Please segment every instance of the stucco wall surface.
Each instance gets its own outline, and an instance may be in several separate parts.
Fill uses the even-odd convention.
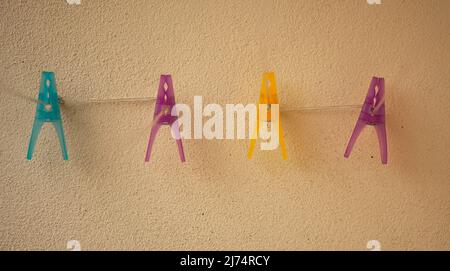
[[[378,240],[384,250],[450,249],[450,126],[447,119],[450,114],[450,0],[383,0],[381,5],[370,5],[364,0],[209,1],[205,0],[167,1],[134,0],[126,1],[81,0],[81,5],[69,5],[65,0],[0,0],[0,250],[65,250],[67,241],[78,240],[83,250],[141,249],[146,250],[209,250],[264,249],[285,250],[340,249],[365,250],[368,240]],[[175,143],[167,127],[161,129],[156,140],[152,162],[143,163],[154,107],[153,103],[81,104],[85,100],[155,96],[160,74],[172,73],[177,102],[192,104],[194,95],[202,95],[205,103],[254,103],[258,100],[262,73],[268,70],[276,72],[281,108],[362,104],[372,75],[386,77],[389,165],[381,166],[375,131],[370,127],[362,133],[349,160],[342,156],[358,115],[358,109],[315,112],[287,112],[282,115],[289,159],[283,162],[279,151],[257,152],[250,162],[246,157],[249,140],[184,140],[187,163],[180,163]],[[40,134],[33,161],[25,160],[36,105],[28,100],[37,97],[42,70],[55,70],[58,92],[66,101],[62,113],[70,160],[63,162],[54,129],[46,125]]]

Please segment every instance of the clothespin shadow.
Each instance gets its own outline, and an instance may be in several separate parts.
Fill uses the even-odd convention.
[[[277,105],[279,104],[276,85],[275,74],[272,72],[267,72],[263,74],[262,88],[261,86],[260,96],[257,108],[256,129],[250,141],[250,144],[247,156],[249,160],[252,159],[257,140],[260,136],[260,125],[265,122],[269,125],[272,121],[272,111],[271,109],[272,105]],[[281,120],[281,116],[279,113],[279,121],[278,119],[279,127],[278,136],[279,142],[279,146],[281,149],[282,158],[287,161],[287,154],[284,137],[284,133],[282,127]],[[267,114],[265,115],[261,114],[260,109],[260,105],[267,106]]]
[[[42,72],[41,81],[36,110],[35,118],[29,143],[29,146],[26,159],[31,160],[34,152],[36,142],[43,124],[48,123],[52,123],[57,133],[62,153],[63,159],[68,161],[68,154],[64,134],[61,115],[60,105],[63,101],[58,96],[56,88],[56,82],[54,72]]]
[[[159,88],[156,100],[154,116],[152,124],[151,131],[149,139],[145,158],[145,162],[150,162],[151,154],[156,135],[159,129],[163,125],[168,125],[171,127],[172,133],[175,136],[181,161],[185,163],[185,156],[182,143],[181,136],[178,123],[178,116],[172,116],[171,113],[176,105],[171,75],[161,75]]]
[[[387,164],[388,159],[387,146],[387,137],[385,121],[385,82],[384,78],[373,77],[358,119],[350,139],[344,155],[345,159],[349,157],[352,150],[357,139],[363,130],[367,125],[372,126],[375,128],[377,134],[380,150],[381,160],[382,164]]]

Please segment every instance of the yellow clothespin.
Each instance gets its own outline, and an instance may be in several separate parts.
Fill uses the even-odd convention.
[[[266,122],[268,126],[272,121],[272,112],[271,108],[273,104],[278,106],[278,100],[276,84],[275,75],[273,72],[267,72],[263,74],[263,79],[257,111],[257,119],[256,130],[252,138],[251,137],[250,145],[247,157],[250,159],[252,158],[257,139],[260,137],[260,123]],[[282,158],[287,161],[287,153],[284,138],[284,134],[281,123],[281,117],[279,113],[278,118],[279,130],[278,132],[279,146],[281,146]],[[266,116],[260,113],[260,105],[267,106],[267,112]]]

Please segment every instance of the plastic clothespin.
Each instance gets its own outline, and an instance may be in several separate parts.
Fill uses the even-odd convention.
[[[253,155],[257,139],[259,138],[260,128],[260,122],[267,122],[268,124],[272,121],[272,117],[271,106],[279,103],[278,100],[276,84],[275,75],[273,72],[267,72],[263,74],[262,88],[261,86],[260,96],[257,109],[257,119],[256,130],[252,138],[250,142],[250,146],[247,155],[248,159],[251,159]],[[287,161],[287,153],[284,138],[284,134],[281,123],[281,116],[279,116],[279,144],[281,147],[282,158]],[[267,116],[260,115],[260,105],[267,106]]]
[[[171,127],[172,133],[175,136],[181,161],[185,163],[185,158],[179,127],[177,120],[179,116],[172,116],[171,114],[172,110],[176,104],[175,99],[174,92],[171,75],[161,75],[159,87],[156,102],[153,123],[148,143],[146,155],[145,160],[147,163],[150,160],[152,148],[157,133],[159,129],[162,125],[168,125]]]
[[[385,122],[385,82],[384,78],[373,77],[366,97],[359,117],[345,152],[344,157],[348,158],[358,137],[366,125],[374,126],[377,133],[380,148],[381,160],[383,164],[387,164],[387,136]]]
[[[27,159],[31,161],[35,146],[39,133],[44,123],[48,122],[52,123],[58,136],[63,158],[64,160],[68,160],[68,154],[65,141],[60,108],[60,104],[62,100],[58,97],[56,86],[55,74],[52,72],[48,72],[42,72],[40,89],[38,96],[38,102],[31,136],[27,155]]]

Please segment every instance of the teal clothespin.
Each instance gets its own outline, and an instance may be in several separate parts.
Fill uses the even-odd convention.
[[[64,160],[68,160],[68,154],[65,141],[62,123],[60,107],[60,100],[57,93],[56,88],[55,74],[52,72],[42,72],[41,82],[35,118],[31,136],[27,155],[27,159],[31,161],[33,154],[35,145],[40,131],[44,123],[49,122],[54,126],[58,136]]]

